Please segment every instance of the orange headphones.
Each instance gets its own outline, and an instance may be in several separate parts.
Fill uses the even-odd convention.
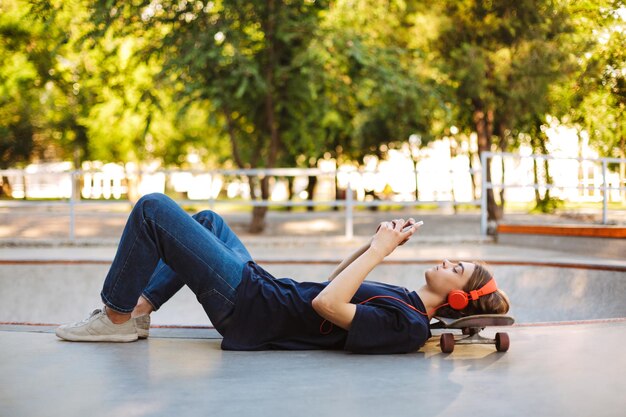
[[[475,301],[482,296],[487,295],[493,293],[497,291],[497,286],[494,278],[491,278],[484,286],[477,290],[470,291],[469,293],[461,290],[452,290],[448,295],[447,299],[448,303],[441,306],[440,307],[447,305],[456,310],[461,310],[467,307],[470,300]]]

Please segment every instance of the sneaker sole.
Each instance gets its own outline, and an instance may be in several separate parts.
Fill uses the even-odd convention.
[[[56,334],[59,338],[69,341],[78,342],[121,342],[119,343],[127,342],[131,342],[135,341],[139,338],[137,334],[121,335],[98,335],[78,336],[69,334],[65,334],[61,329],[57,329]]]

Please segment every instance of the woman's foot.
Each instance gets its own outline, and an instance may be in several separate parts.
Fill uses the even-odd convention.
[[[155,310],[152,305],[142,296],[140,296],[134,309],[131,314],[131,316],[134,320],[137,331],[139,338],[145,339],[149,337],[150,321],[150,313]]]
[[[141,340],[149,337],[150,322],[150,316],[148,314],[140,316],[133,318],[138,336]]]
[[[135,320],[130,320],[130,314],[127,320],[119,324],[114,323],[109,317],[104,308],[94,310],[88,318],[80,322],[63,325],[56,329],[56,335],[64,340],[73,341],[104,342],[129,342],[136,341],[139,336],[135,324]],[[118,316],[115,320],[120,321]]]

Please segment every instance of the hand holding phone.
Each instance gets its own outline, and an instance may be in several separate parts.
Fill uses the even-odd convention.
[[[402,230],[402,232],[406,232],[410,230],[411,228],[420,226],[424,224],[424,222],[423,221],[419,221],[415,223],[404,227]]]

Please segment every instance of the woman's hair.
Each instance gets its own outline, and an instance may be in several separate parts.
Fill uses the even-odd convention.
[[[474,301],[470,300],[468,306],[462,310],[463,315],[486,314],[504,314],[508,312],[510,307],[510,303],[507,295],[499,288],[496,292],[486,295],[480,297]],[[493,278],[493,274],[489,271],[483,262],[476,261],[472,263],[476,266],[469,280],[463,291],[468,292],[479,289],[489,282],[489,280]]]
[[[454,310],[449,307],[445,307],[439,310],[438,314],[447,317],[461,317],[479,314],[504,314],[508,312],[510,307],[510,303],[507,295],[499,288],[496,292],[479,297],[477,301],[470,300],[468,306],[464,309],[460,311]],[[487,268],[485,263],[478,261],[473,261],[475,268],[472,274],[463,290],[468,293],[471,291],[480,289],[494,276]]]

